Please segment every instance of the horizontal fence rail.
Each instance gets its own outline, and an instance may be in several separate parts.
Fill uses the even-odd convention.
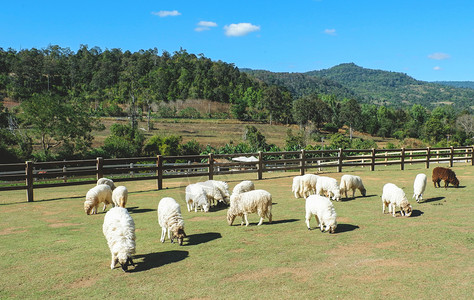
[[[214,175],[257,173],[257,179],[262,179],[265,172],[272,172],[294,170],[304,175],[306,171],[321,171],[326,168],[337,168],[337,172],[342,172],[343,168],[356,166],[367,167],[374,171],[376,166],[400,165],[400,169],[404,170],[406,164],[412,164],[423,163],[427,169],[433,163],[448,163],[451,168],[455,162],[462,162],[474,164],[474,147],[469,145],[464,147],[400,149],[385,150],[369,149],[306,150],[283,152],[268,152],[229,154],[192,155],[184,156],[166,156],[108,159],[99,158],[95,159],[46,162],[36,162],[28,161],[24,163],[0,164],[0,191],[17,190],[27,190],[27,202],[33,202],[33,189],[53,187],[94,184],[99,178],[108,177],[116,182],[146,180],[156,180],[158,190],[163,189],[163,181],[170,178],[201,177],[213,179]]]

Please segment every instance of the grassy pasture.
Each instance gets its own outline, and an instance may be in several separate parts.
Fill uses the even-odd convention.
[[[128,208],[136,223],[137,251],[134,260],[137,266],[126,274],[119,268],[109,270],[110,254],[102,231],[103,213],[87,217],[83,210],[83,197],[90,186],[43,189],[34,190],[36,202],[25,203],[25,191],[10,191],[0,193],[0,268],[3,272],[0,288],[0,299],[34,299],[43,298],[66,299],[74,298],[171,299],[332,299],[469,299],[474,293],[472,282],[474,269],[473,198],[474,167],[458,163],[453,169],[461,182],[461,188],[435,189],[429,181],[423,203],[411,202],[415,211],[411,218],[383,214],[380,198],[383,184],[391,181],[404,189],[409,199],[412,195],[414,177],[419,173],[426,173],[430,179],[431,171],[419,165],[407,166],[405,172],[393,167],[381,167],[373,173],[366,168],[348,169],[343,173],[361,175],[367,190],[367,198],[356,192],[356,198],[335,203],[339,224],[335,234],[321,233],[319,229],[307,230],[304,221],[304,200],[294,198],[291,192],[292,173],[266,173],[261,181],[255,180],[256,174],[215,178],[228,181],[230,188],[243,179],[253,179],[257,188],[266,189],[273,195],[273,223],[257,227],[258,216],[250,215],[250,227],[228,226],[225,219],[226,208],[218,208],[206,213],[187,212],[184,200],[184,186],[206,178],[166,180],[162,191],[156,191],[156,181],[125,182],[130,191]],[[167,240],[163,245],[159,240],[161,230],[158,225],[156,211],[159,200],[165,196],[174,197],[181,205],[188,237],[182,247]],[[341,173],[322,173],[340,180]],[[310,225],[316,225],[313,217]]]

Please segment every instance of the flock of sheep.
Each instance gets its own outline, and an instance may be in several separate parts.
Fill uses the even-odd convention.
[[[97,181],[97,185],[87,192],[84,207],[86,214],[96,214],[99,203],[104,203],[103,212],[109,203],[115,206],[109,210],[104,217],[103,232],[108,244],[112,257],[110,268],[114,269],[118,262],[125,272],[129,265],[133,265],[132,256],[135,252],[135,226],[134,221],[125,207],[128,199],[128,189],[124,186],[115,187],[113,180],[102,178]],[[207,213],[211,206],[223,203],[229,206],[227,213],[228,224],[232,225],[236,217],[242,217],[241,225],[249,225],[247,214],[257,213],[260,219],[257,225],[261,225],[266,217],[272,223],[272,195],[264,190],[256,189],[253,182],[246,180],[236,185],[230,195],[228,186],[226,182],[213,180],[188,185],[185,190],[185,196],[188,212],[201,210]],[[314,216],[322,232],[334,233],[337,226],[337,215],[333,204],[331,200],[340,201],[342,193],[347,198],[348,191],[352,191],[352,197],[355,197],[355,190],[359,190],[362,196],[366,196],[366,190],[360,177],[353,175],[342,175],[340,184],[333,178],[311,174],[293,177],[292,190],[295,198],[305,198],[305,220],[308,230],[310,230],[310,218]],[[160,241],[164,243],[166,234],[173,244],[175,237],[181,246],[186,235],[184,231],[184,223],[179,204],[176,200],[170,197],[160,199],[158,206],[158,222],[162,230]],[[413,210],[403,190],[392,183],[386,183],[383,188],[382,197],[382,213],[388,208],[388,212],[395,216],[396,207],[400,207],[400,214],[407,217],[411,215]],[[446,188],[450,184],[459,187],[459,181],[453,171],[447,168],[438,167],[433,169],[432,180],[435,187],[440,186],[440,181],[444,179]],[[420,202],[426,187],[427,178],[425,174],[417,174],[414,183],[414,193],[413,198]]]

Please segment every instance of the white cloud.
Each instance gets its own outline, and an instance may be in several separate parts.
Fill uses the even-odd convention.
[[[336,33],[336,29],[326,29],[325,28],[324,33],[330,35],[334,35],[335,37]]]
[[[224,26],[225,34],[228,36],[243,36],[255,31],[259,31],[261,26],[257,26],[250,23],[239,23],[237,24],[232,24]]]
[[[201,21],[196,25],[199,26],[195,28],[195,31],[200,32],[208,30],[210,30],[211,27],[217,27],[217,23],[209,21]]]
[[[435,53],[428,55],[428,58],[436,60],[442,60],[449,59],[450,57],[450,55],[445,53],[444,53],[439,52]]]
[[[209,21],[200,21],[197,25],[200,27],[217,27],[217,23]]]
[[[433,70],[438,71],[442,69],[441,67],[437,66],[436,65],[433,69]]]
[[[152,12],[152,14],[160,17],[177,16],[181,15],[181,13],[176,10],[172,10],[174,11],[166,11]]]

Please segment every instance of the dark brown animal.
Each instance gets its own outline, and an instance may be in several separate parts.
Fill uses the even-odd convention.
[[[456,176],[455,172],[448,168],[441,167],[437,167],[433,169],[432,176],[432,180],[435,188],[440,186],[440,180],[444,180],[445,184],[444,188],[447,188],[448,184],[450,183],[457,188],[458,186],[459,188],[459,181]]]

